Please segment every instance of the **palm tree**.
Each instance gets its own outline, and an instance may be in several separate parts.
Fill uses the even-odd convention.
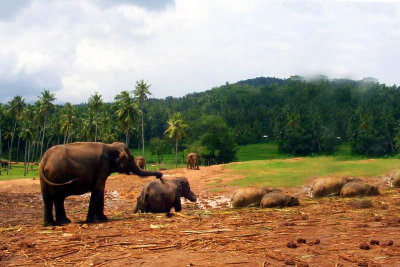
[[[47,120],[50,112],[54,107],[54,104],[52,103],[56,98],[55,99],[55,94],[50,92],[49,90],[45,89],[41,94],[38,101],[39,107],[39,112],[42,116],[44,118],[42,135],[41,142],[41,147],[40,158],[42,157],[43,153],[43,146],[45,134]]]
[[[181,113],[175,113],[168,121],[168,125],[169,125],[168,129],[164,132],[164,134],[169,133],[169,138],[175,140],[175,165],[177,168],[177,161],[178,141],[181,139],[186,136],[185,129],[185,128],[189,126],[183,123],[183,117]]]
[[[139,112],[138,107],[134,100],[130,95],[128,91],[123,91],[115,97],[116,104],[116,113],[120,127],[125,133],[126,137],[126,144],[129,145],[129,136],[130,132],[134,130],[133,126],[136,118],[137,117]]]
[[[94,140],[96,143],[97,139],[97,135],[98,123],[97,115],[98,111],[101,107],[103,103],[103,101],[100,95],[97,92],[89,98],[89,108],[93,113],[95,116],[95,135]]]
[[[21,137],[25,142],[25,146],[24,163],[24,176],[26,175],[28,171],[28,167],[27,163],[29,162],[29,158],[26,157],[30,154],[29,153],[28,146],[30,149],[30,143],[32,139],[33,136],[31,127],[32,128],[31,122],[28,118],[26,119],[25,119],[20,130],[20,134],[19,134]]]
[[[3,157],[2,144],[2,135],[1,122],[4,117],[5,111],[4,107],[0,103],[0,159],[4,158]]]
[[[12,152],[13,142],[17,125],[17,123],[21,118],[22,112],[24,108],[25,104],[25,103],[24,99],[20,96],[15,96],[9,103],[9,110],[10,114],[14,116],[14,125],[12,131],[10,148],[9,149],[9,161],[11,161]],[[11,163],[9,166],[11,167]]]
[[[76,113],[73,106],[72,107],[71,103],[67,102],[62,109],[60,119],[61,128],[60,131],[64,135],[64,139],[63,144],[67,143],[71,133],[71,130],[76,120]]]
[[[143,104],[146,99],[148,99],[148,95],[151,95],[149,89],[151,85],[146,83],[142,80],[136,82],[135,91],[134,89],[134,94],[139,103],[139,105],[141,112],[141,120],[142,140],[142,156],[145,157],[144,137],[144,113]]]

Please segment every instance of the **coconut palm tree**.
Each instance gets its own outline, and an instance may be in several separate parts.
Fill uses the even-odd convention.
[[[9,149],[9,161],[11,161],[12,151],[14,138],[16,130],[17,124],[17,123],[21,118],[22,113],[25,106],[25,102],[23,98],[20,96],[15,96],[9,103],[9,112],[14,118],[14,123],[12,131],[10,148]],[[11,167],[11,163],[9,166]]]
[[[134,100],[131,96],[128,91],[123,91],[115,97],[116,104],[115,102],[116,113],[118,120],[119,125],[121,129],[125,132],[126,140],[126,144],[129,145],[129,135],[134,129],[133,125],[139,113],[138,107]]]
[[[90,109],[93,113],[95,117],[95,132],[94,141],[97,142],[97,135],[98,123],[98,119],[97,115],[99,110],[103,104],[102,96],[96,92],[96,93],[89,98],[89,111]]]
[[[140,110],[141,112],[141,122],[142,142],[142,156],[145,157],[144,132],[144,112],[143,105],[145,100],[148,99],[148,95],[152,95],[151,94],[149,90],[150,84],[148,84],[142,80],[136,82],[134,93],[135,96],[138,101]]]
[[[71,103],[67,102],[62,109],[60,118],[60,122],[61,126],[60,131],[63,135],[64,133],[64,138],[63,142],[64,144],[68,142],[68,139],[70,136],[72,128],[75,123],[76,119],[76,113],[73,106],[72,107]]]
[[[183,117],[181,113],[175,113],[168,121],[169,128],[168,126],[167,130],[163,133],[165,134],[169,133],[169,138],[175,140],[175,165],[177,168],[177,162],[178,142],[179,140],[186,136],[185,128],[189,126],[183,123]]]
[[[2,135],[1,122],[3,119],[5,114],[5,110],[3,105],[0,104],[0,159],[4,158],[3,157],[3,153],[2,148],[3,148],[2,143]]]
[[[43,153],[43,146],[46,130],[46,125],[48,118],[49,114],[54,107],[54,105],[52,102],[56,100],[55,95],[55,94],[50,92],[49,90],[45,89],[41,94],[38,101],[40,115],[44,118],[43,123],[43,128],[41,142],[41,147],[40,158],[42,157]]]

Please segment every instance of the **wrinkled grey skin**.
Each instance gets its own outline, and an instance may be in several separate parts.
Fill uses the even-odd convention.
[[[359,180],[358,178],[338,177],[329,177],[325,178],[320,178],[316,180],[313,184],[310,192],[310,196],[316,198],[323,197],[331,194],[338,195],[339,195],[344,185],[354,180]]]
[[[298,198],[290,196],[286,194],[279,192],[271,192],[267,194],[262,198],[260,205],[261,208],[268,208],[281,207],[279,208],[296,206],[300,205]]]
[[[134,158],[127,146],[123,143],[118,143],[106,144],[98,142],[80,142],[54,146],[47,150],[40,161],[39,172],[42,196],[44,204],[44,226],[67,224],[71,222],[67,217],[65,212],[64,203],[65,198],[72,195],[80,195],[87,192],[91,192],[89,207],[86,222],[92,222],[107,221],[107,217],[104,214],[104,191],[107,178],[111,173],[116,172],[130,174],[131,172],[140,176],[155,176],[161,179],[163,173],[159,172],[150,172],[141,170],[134,162]],[[53,217],[53,205],[55,207],[56,221]]]
[[[176,213],[182,210],[181,201],[181,196],[193,202],[196,202],[197,198],[190,188],[188,180],[184,176],[179,178],[169,179],[163,179],[163,183],[156,181],[152,181],[146,184],[143,188],[140,195],[137,199],[137,204],[133,212],[136,213],[139,211],[143,212],[162,213],[170,213],[171,208],[174,207]]]
[[[372,186],[368,184],[363,183],[354,181],[354,182],[347,183],[342,189],[340,195],[342,197],[348,197],[367,196],[372,196],[379,195],[379,190],[377,186]]]
[[[251,187],[247,188],[237,189],[233,194],[231,199],[232,207],[235,208],[248,207],[246,206],[254,205],[259,206],[262,198],[264,197],[264,195],[273,191],[279,191],[281,190],[277,188],[257,187],[259,188],[254,187]]]

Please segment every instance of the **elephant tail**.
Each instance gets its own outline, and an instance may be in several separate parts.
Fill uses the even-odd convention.
[[[44,168],[46,161],[45,157],[43,157],[40,163],[39,170],[39,177],[45,182],[50,185],[55,186],[63,186],[72,184],[78,180],[76,178],[64,183],[54,183],[48,180],[46,177],[44,170]]]

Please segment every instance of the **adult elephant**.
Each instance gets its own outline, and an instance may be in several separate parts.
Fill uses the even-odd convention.
[[[142,169],[146,169],[146,160],[145,158],[141,156],[138,156],[135,158],[135,162],[138,167]]]
[[[199,170],[199,166],[198,162],[199,160],[199,156],[195,153],[189,153],[187,156],[187,169],[194,169]]]
[[[106,180],[109,175],[114,172],[130,174],[131,172],[140,176],[155,176],[161,180],[163,174],[159,172],[142,171],[134,162],[134,158],[126,144],[122,143],[114,143],[110,144],[87,142],[80,142],[54,146],[47,150],[42,159],[39,166],[39,173],[42,196],[44,204],[44,226],[66,224],[71,222],[67,217],[65,212],[64,203],[65,198],[71,195],[80,195],[87,192],[91,192],[89,207],[86,222],[92,222],[107,221],[107,217],[104,214],[104,192]],[[56,220],[54,220],[52,211],[53,205],[55,206]]]

